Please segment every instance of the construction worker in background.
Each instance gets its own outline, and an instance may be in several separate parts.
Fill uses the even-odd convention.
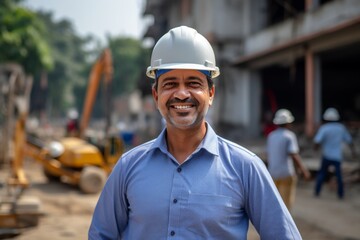
[[[157,138],[130,150],[122,156],[113,170],[100,196],[94,212],[89,232],[89,239],[228,239],[246,239],[250,220],[262,239],[301,239],[300,234],[289,212],[280,197],[263,161],[246,149],[217,135],[205,119],[206,114],[214,99],[215,89],[213,80],[221,73],[216,65],[214,52],[209,42],[194,29],[184,26],[172,29],[158,40],[152,52],[151,63],[147,70],[147,75],[155,80],[152,89],[153,98],[159,111],[166,121],[166,126]]]
[[[79,128],[78,113],[76,109],[70,109],[68,112],[67,116],[68,118],[66,126],[66,136],[70,137],[74,137],[78,136],[79,132]]]
[[[338,189],[337,194],[339,199],[343,199],[344,195],[343,181],[342,176],[341,163],[343,159],[342,144],[347,143],[350,147],[352,154],[354,158],[356,157],[355,148],[353,143],[352,138],[345,126],[339,122],[340,116],[336,108],[327,108],[323,115],[324,124],[319,128],[314,138],[315,150],[317,150],[321,145],[322,151],[322,156],[321,167],[318,173],[316,181],[315,190],[315,196],[320,196],[321,188],[327,174],[329,167],[332,166],[335,168],[335,172],[337,180]]]
[[[311,176],[309,172],[302,162],[301,156],[299,154],[299,148],[296,136],[294,132],[290,130],[292,122],[294,121],[294,117],[290,111],[286,109],[278,109],[272,122],[279,127],[268,135],[267,140],[267,155],[268,169],[287,207],[291,212],[295,199],[297,180],[297,170],[304,176],[305,179],[310,179]]]

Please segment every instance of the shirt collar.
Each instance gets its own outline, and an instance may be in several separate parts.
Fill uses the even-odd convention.
[[[219,155],[218,142],[218,137],[217,135],[210,125],[206,122],[207,127],[207,131],[205,136],[203,140],[201,142],[196,151],[200,150],[198,149],[203,149],[212,154],[217,156]],[[157,138],[155,140],[151,147],[148,149],[150,150],[158,148],[161,151],[166,154],[168,153],[167,147],[166,136],[166,128],[164,128]]]

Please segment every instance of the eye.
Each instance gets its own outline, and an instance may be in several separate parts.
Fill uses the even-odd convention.
[[[189,81],[189,86],[196,88],[201,86],[202,84],[200,82],[196,81],[191,81],[190,83]]]
[[[176,84],[176,83],[171,81],[167,81],[163,83],[162,86],[162,87],[166,89],[174,87]]]

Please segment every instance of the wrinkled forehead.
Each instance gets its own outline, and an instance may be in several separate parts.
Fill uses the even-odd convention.
[[[207,76],[211,76],[211,75],[210,71],[202,70],[183,69],[160,69],[160,70],[155,71],[156,79],[158,79],[163,75],[169,76],[170,75],[174,76],[189,75],[193,75],[200,76],[204,75],[205,77]]]

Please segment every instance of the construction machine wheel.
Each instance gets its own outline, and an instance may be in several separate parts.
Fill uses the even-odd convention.
[[[81,173],[79,184],[79,188],[80,188],[82,192],[91,194],[100,192],[105,184],[107,177],[107,176],[106,172],[102,169],[98,167],[90,166],[88,166],[83,169]]]

